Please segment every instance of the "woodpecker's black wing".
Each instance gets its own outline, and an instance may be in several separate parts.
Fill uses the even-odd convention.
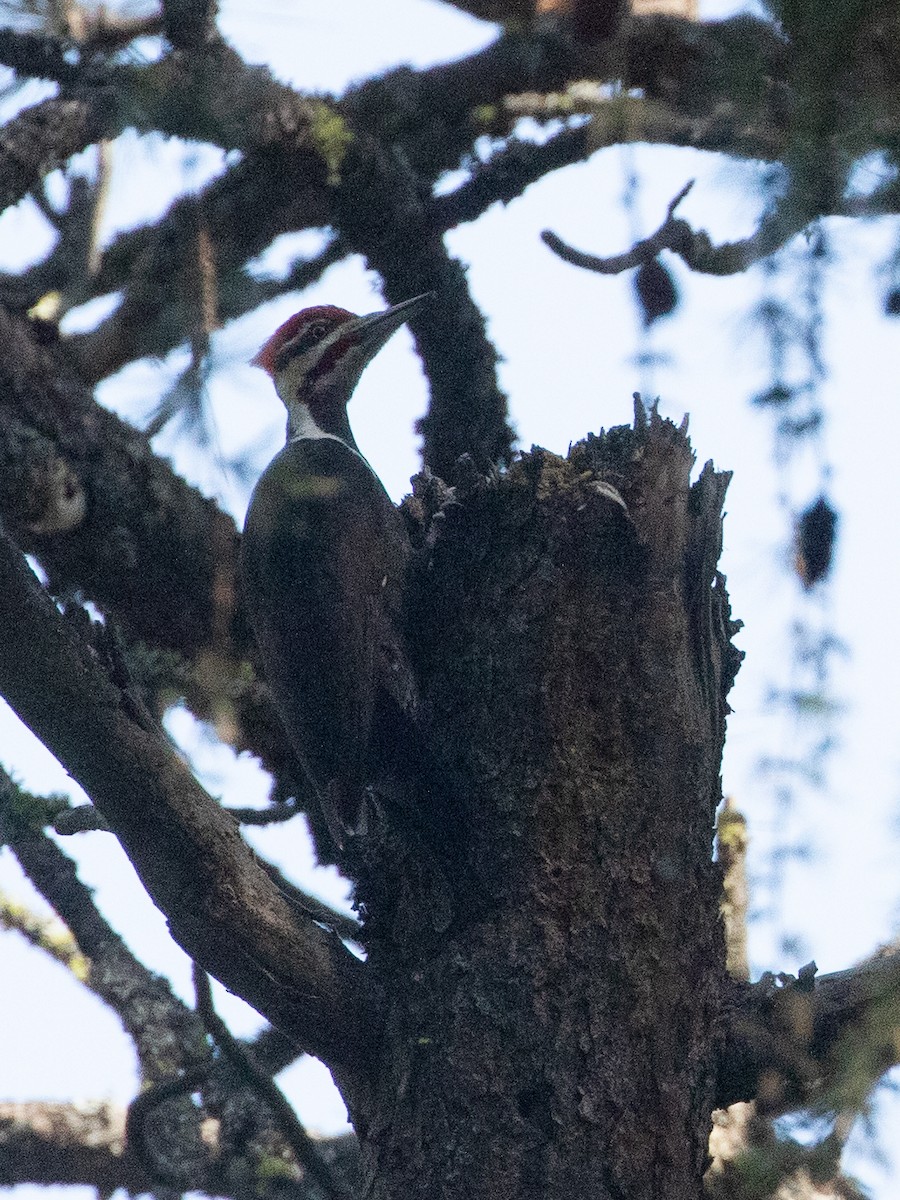
[[[245,525],[242,555],[245,594],[271,691],[295,752],[316,791],[339,845],[341,829],[355,832],[370,768],[373,707],[384,692],[401,710],[415,707],[415,689],[399,628],[399,608],[409,549],[401,519],[377,477],[361,456],[337,438],[321,437],[291,441],[270,464],[255,487]]]

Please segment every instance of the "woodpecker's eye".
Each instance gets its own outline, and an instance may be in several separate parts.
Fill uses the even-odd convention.
[[[329,325],[321,320],[307,326],[292,344],[294,353],[302,353],[310,349],[324,338],[329,331]]]
[[[321,341],[328,334],[330,327],[325,321],[317,321],[305,327],[297,336],[283,345],[276,358],[275,363],[277,369],[282,369],[293,358],[310,350]]]

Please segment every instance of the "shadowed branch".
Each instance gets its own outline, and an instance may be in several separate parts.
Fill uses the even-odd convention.
[[[363,984],[364,967],[332,936],[288,904],[240,837],[236,823],[201,788],[151,717],[101,668],[96,651],[76,639],[12,542],[0,540],[0,617],[17,635],[0,646],[0,689],[15,710],[82,785],[114,829],[151,896],[167,916],[172,933],[188,953],[306,1048],[333,1062],[360,1068],[372,1048],[374,1014],[368,1011]]]
[[[897,1017],[900,994],[900,951],[892,947],[849,970],[818,977],[813,964],[801,970],[798,977],[765,975],[757,984],[736,987],[728,1025],[717,1105],[724,1107],[740,1100],[758,1099],[761,1110],[777,1112],[816,1103],[831,1107],[842,1107],[848,1094],[864,1096],[874,1081],[900,1060],[900,1022]]]

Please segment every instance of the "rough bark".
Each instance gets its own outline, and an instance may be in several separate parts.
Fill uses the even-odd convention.
[[[576,446],[566,461],[536,450],[501,477],[467,473],[453,492],[424,476],[406,509],[417,543],[417,577],[409,602],[414,651],[432,715],[432,738],[456,802],[448,809],[423,806],[418,820],[388,811],[354,864],[368,921],[369,962],[350,981],[388,1014],[385,1032],[371,1019],[364,1030],[370,1067],[357,1064],[348,1096],[360,1132],[373,1196],[641,1197],[698,1195],[712,1105],[753,1096],[764,1073],[780,1072],[788,1085],[781,1102],[801,1101],[810,1079],[839,1075],[848,1039],[879,1032],[877,1074],[892,1062],[890,1005],[898,986],[895,954],[858,971],[782,987],[728,982],[718,917],[720,879],[710,857],[727,689],[737,664],[726,598],[716,568],[725,477],[707,467],[690,487],[691,456],[684,432],[654,416]],[[77,649],[33,580],[17,605],[14,570],[1,591],[14,637],[3,646],[4,688],[37,730],[104,808],[178,935],[224,979],[304,1040],[313,978],[321,988],[330,954],[324,943],[307,948],[318,967],[296,962],[280,981],[269,975],[272,912],[253,865],[201,791],[160,751],[130,698]],[[315,1037],[326,1055],[350,1035],[351,997],[340,987],[323,1004]],[[278,934],[299,949],[294,914]]]
[[[653,414],[649,421],[582,442],[565,461],[537,450],[497,481],[476,481],[468,495],[443,508],[439,535],[424,538],[420,591],[414,596],[421,674],[459,791],[456,811],[426,814],[419,848],[389,838],[361,869],[361,893],[369,915],[369,965],[387,999],[388,1017],[373,1103],[359,1124],[373,1197],[612,1198],[697,1197],[705,1162],[719,1051],[718,1017],[725,971],[712,843],[727,690],[736,666],[727,604],[716,569],[724,478],[708,470],[690,487],[691,453],[684,432]]]

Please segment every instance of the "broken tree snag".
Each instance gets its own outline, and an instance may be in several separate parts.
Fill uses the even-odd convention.
[[[387,1023],[371,1112],[360,1132],[374,1200],[503,1198],[673,1200],[700,1195],[713,1105],[725,956],[719,915],[720,875],[711,857],[727,694],[739,659],[722,579],[716,571],[726,477],[708,467],[691,487],[693,457],[685,430],[640,409],[635,428],[619,427],[576,445],[566,460],[536,449],[498,478],[467,477],[453,493],[424,478],[407,507],[419,541],[418,564],[410,604],[412,641],[439,756],[456,787],[452,803],[427,815],[405,841],[399,818],[377,859],[361,872],[360,894],[368,916],[369,969],[385,1001]]]

